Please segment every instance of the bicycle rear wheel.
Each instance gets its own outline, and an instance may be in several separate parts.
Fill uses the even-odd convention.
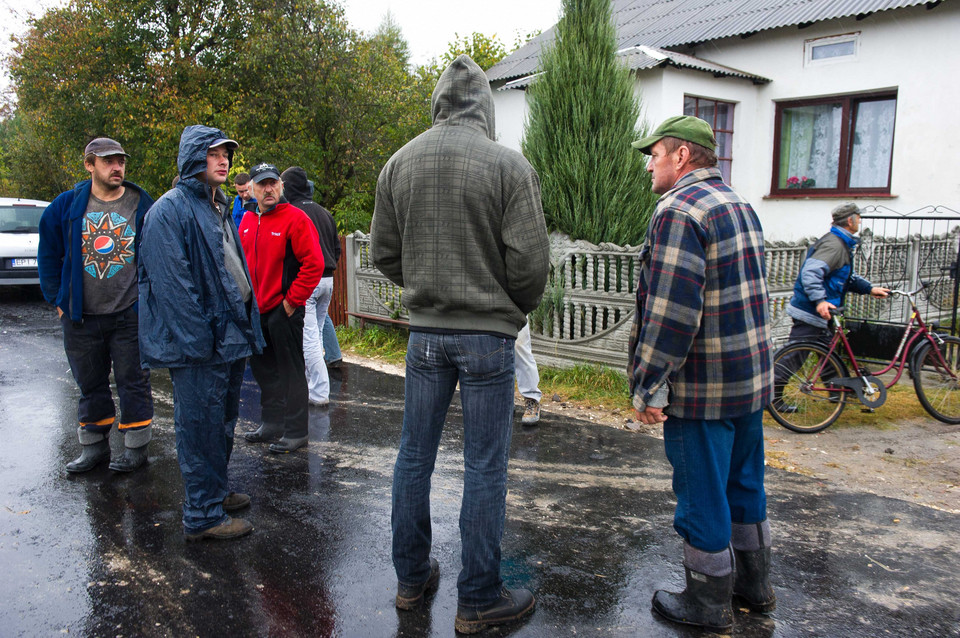
[[[937,347],[929,343],[922,346],[913,360],[913,378],[916,393],[923,407],[935,418],[949,424],[960,424],[960,338],[944,335],[942,344]]]
[[[830,380],[847,376],[846,366],[835,354],[830,354],[822,345],[812,342],[795,342],[787,345],[774,354],[775,393],[773,402],[768,406],[768,411],[777,422],[788,429],[802,433],[813,433],[823,430],[837,419],[845,406],[847,392],[840,390],[830,390]]]

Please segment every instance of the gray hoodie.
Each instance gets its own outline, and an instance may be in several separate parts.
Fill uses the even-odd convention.
[[[409,311],[412,328],[498,333],[514,337],[526,321],[526,315],[538,305],[546,283],[549,266],[549,242],[542,211],[538,175],[522,155],[495,142],[494,108],[490,86],[481,68],[467,56],[461,54],[442,74],[432,96],[433,126],[400,149],[388,162],[379,176],[372,228],[371,258],[383,274],[404,289],[403,302]]]

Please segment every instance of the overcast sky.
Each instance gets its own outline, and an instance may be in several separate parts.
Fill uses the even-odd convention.
[[[513,45],[518,33],[522,36],[537,30],[546,30],[558,20],[562,0],[487,0],[460,2],[433,0],[341,0],[349,23],[354,28],[369,34],[376,30],[389,10],[409,43],[413,62],[418,64],[440,57],[452,40],[478,32],[488,36],[497,35],[509,50]],[[41,14],[49,7],[65,4],[64,0],[0,0],[0,54],[5,56],[11,49],[10,36],[25,31],[26,19],[32,14]],[[0,82],[4,88],[8,83],[5,67]]]

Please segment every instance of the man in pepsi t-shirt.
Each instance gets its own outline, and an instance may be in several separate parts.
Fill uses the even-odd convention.
[[[55,305],[62,324],[66,356],[81,393],[78,409],[78,434],[82,449],[81,456],[66,465],[68,473],[86,472],[110,459],[109,433],[117,417],[109,377],[112,368],[117,385],[120,408],[119,430],[124,434],[124,455],[110,463],[111,470],[130,473],[147,461],[147,445],[150,441],[153,410],[149,373],[140,367],[137,306],[138,288],[136,256],[139,230],[153,199],[137,185],[124,180],[127,155],[117,141],[99,137],[88,144],[84,153],[84,166],[91,177],[57,197],[42,214],[38,258],[42,291],[47,301]]]

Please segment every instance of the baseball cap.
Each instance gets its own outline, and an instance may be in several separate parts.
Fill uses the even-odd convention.
[[[632,147],[638,149],[643,153],[649,155],[652,147],[664,137],[671,137],[698,144],[712,151],[716,149],[717,143],[710,125],[705,121],[699,118],[691,116],[675,116],[667,119],[651,134],[632,143]]]
[[[255,166],[250,170],[251,182],[258,183],[266,179],[271,179],[280,180],[280,174],[276,166],[266,163],[262,163]]]
[[[219,138],[210,144],[208,148],[214,148],[222,145],[226,145],[229,150],[234,150],[238,148],[238,143],[234,140],[227,138]]]
[[[835,207],[831,212],[832,219],[834,224],[838,224],[841,223],[853,215],[860,215],[860,208],[854,202],[848,202]]]
[[[84,151],[84,157],[91,155],[99,157],[105,157],[115,155],[122,155],[129,157],[118,142],[112,139],[104,137],[100,137],[93,140],[88,143]]]

